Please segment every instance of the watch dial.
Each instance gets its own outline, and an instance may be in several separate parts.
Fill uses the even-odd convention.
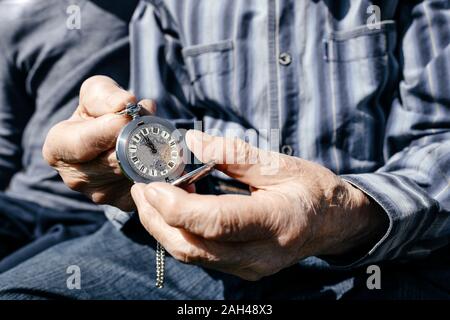
[[[134,171],[146,179],[159,180],[163,180],[177,169],[180,165],[182,161],[182,150],[178,142],[178,137],[175,137],[172,132],[161,124],[154,123],[152,124],[143,124],[139,126],[131,132],[126,146],[127,150],[127,156],[130,164]]]

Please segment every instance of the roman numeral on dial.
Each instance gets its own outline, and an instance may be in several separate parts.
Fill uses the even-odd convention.
[[[166,131],[162,131],[161,136],[165,139],[167,140],[170,136],[170,134]]]
[[[140,135],[139,134],[138,132],[137,134],[133,136],[132,140],[137,143],[139,143],[142,139]]]
[[[144,174],[146,174],[148,170],[148,168],[143,165],[140,165],[142,166],[138,169]]]
[[[136,153],[137,151],[137,146],[135,145],[129,145],[129,152],[132,153]]]
[[[151,130],[152,133],[155,134],[159,134],[160,130],[158,127],[152,127]]]
[[[132,162],[137,165],[140,161],[139,160],[136,156],[135,156],[131,158]]]

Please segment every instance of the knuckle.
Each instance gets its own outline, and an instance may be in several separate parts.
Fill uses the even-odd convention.
[[[179,205],[177,201],[172,197],[168,197],[167,202],[167,204],[168,212],[172,213],[176,213],[179,209]]]
[[[93,192],[91,195],[91,200],[96,204],[107,204],[109,199],[107,195],[105,193],[101,192]]]
[[[173,214],[172,214],[169,213],[164,215],[164,219],[169,226],[173,227],[177,227],[181,226],[180,223],[179,219]]]
[[[234,145],[236,150],[241,151],[246,151],[247,147],[247,143],[241,139],[237,138],[235,138],[234,141]]]
[[[183,263],[188,264],[192,261],[190,254],[188,251],[179,250],[175,250],[172,254],[174,258]]]
[[[111,109],[115,111],[118,111],[124,108],[127,104],[136,102],[136,97],[131,93],[122,89],[117,89],[119,90],[115,90],[108,94],[106,98],[106,102]]]
[[[115,169],[119,166],[115,155],[115,151],[109,151],[111,152],[106,152],[97,157],[97,158],[93,160],[98,167],[102,169],[108,169],[112,171]]]
[[[174,227],[179,225],[180,223],[180,217],[179,219],[180,211],[180,204],[172,198],[168,198],[170,199],[167,199],[166,210],[163,212],[166,223]]]
[[[95,89],[103,80],[108,79],[110,79],[108,77],[99,75],[95,75],[88,78],[82,83],[80,91],[80,95],[82,96],[84,95],[91,90]]]
[[[56,166],[58,162],[55,157],[52,149],[48,142],[45,142],[42,149],[42,155],[45,161],[52,167],[56,167]]]
[[[89,184],[89,177],[83,173],[78,165],[68,165],[62,162],[57,168],[57,170],[62,179],[64,184],[72,190],[79,192],[84,192],[88,188]]]
[[[226,237],[230,232],[229,231],[229,225],[218,220],[218,219],[214,219],[207,230],[205,230],[204,237],[209,240],[214,240]]]
[[[279,235],[277,239],[279,246],[284,250],[288,250],[292,248],[296,248],[302,237],[301,231],[299,231],[303,228],[299,226],[297,231],[295,228],[286,228],[283,230],[283,234]]]
[[[198,250],[192,246],[190,246],[182,250],[177,250],[175,253],[174,257],[181,262],[186,264],[190,264],[198,262],[203,259],[202,258]]]
[[[199,260],[199,257],[197,252],[196,251],[193,247],[189,247],[186,251],[184,257],[184,261],[187,263],[193,263]]]
[[[236,159],[238,164],[248,164],[250,160],[251,156],[251,149],[249,145],[244,141],[240,139],[235,139],[234,145],[235,151],[237,155]]]
[[[64,174],[61,174],[61,175],[66,186],[75,191],[80,192],[84,191],[88,183],[84,180],[83,179],[70,177],[66,178]]]
[[[57,124],[53,127],[51,128],[46,137],[42,150],[42,154],[44,159],[50,166],[55,167],[58,163],[57,153],[55,149],[54,144],[53,142],[54,138],[58,137],[58,133],[63,128],[65,121],[64,121]]]
[[[210,227],[205,230],[204,237],[206,239],[213,240],[226,238],[233,234],[234,230],[234,226],[235,222],[231,218],[231,217],[224,214],[222,208],[216,208],[211,212],[210,219],[211,219],[208,224]]]

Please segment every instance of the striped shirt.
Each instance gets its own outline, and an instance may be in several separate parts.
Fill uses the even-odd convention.
[[[258,139],[248,139],[258,147],[272,129],[280,130],[278,151],[319,163],[363,191],[385,210],[390,222],[387,232],[365,256],[348,265],[353,266],[384,260],[418,258],[447,244],[450,234],[450,67],[450,1],[377,1],[377,6],[366,0],[345,1],[247,0],[150,0],[141,2],[134,16],[131,27],[132,87],[138,97],[155,99],[159,106],[158,114],[187,127],[196,120],[202,120],[204,130],[215,133],[233,129],[245,136],[249,129],[258,132]]]

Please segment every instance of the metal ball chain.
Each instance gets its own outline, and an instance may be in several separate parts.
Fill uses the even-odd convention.
[[[156,252],[156,287],[159,288],[163,288],[164,284],[165,263],[165,250],[162,245],[158,242],[157,241]]]
[[[175,186],[179,186],[183,184],[191,184],[205,176],[209,174],[213,171],[215,166],[215,162],[211,160],[211,162],[183,176],[176,180],[170,183]],[[157,241],[156,250],[156,288],[163,288],[164,284],[165,268],[165,250],[163,246]],[[143,107],[139,104],[135,104],[129,103],[124,110],[123,110],[115,114],[121,115],[125,115],[130,117],[136,119],[140,116],[140,112]]]
[[[163,288],[164,284],[165,262],[165,250],[161,244],[157,241],[156,252],[156,288]],[[117,112],[118,115],[126,115],[131,117],[135,120],[138,116],[142,108],[142,105],[129,103],[123,111]]]

